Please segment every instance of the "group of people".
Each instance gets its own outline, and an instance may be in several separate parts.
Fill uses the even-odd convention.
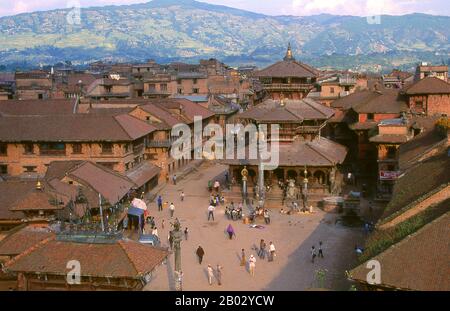
[[[242,215],[243,205],[242,203],[239,203],[236,207],[233,201],[231,204],[225,208],[225,214],[229,220],[235,220],[242,219]]]
[[[269,262],[273,261],[276,256],[276,250],[274,245],[272,241],[269,243],[269,246],[267,250],[267,245],[264,240],[265,239],[261,239],[260,244],[260,246],[257,254],[259,258],[264,260],[267,254],[268,260]],[[246,249],[242,249],[241,254],[241,260],[240,265],[245,267],[246,263],[248,263],[248,266],[249,272],[251,276],[255,276],[256,263],[256,259],[254,255],[252,253],[247,261],[246,257],[245,250]]]

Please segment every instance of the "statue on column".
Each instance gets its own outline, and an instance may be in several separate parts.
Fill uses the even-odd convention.
[[[247,197],[247,185],[248,175],[248,171],[245,165],[243,169],[241,172],[243,188],[242,189],[244,199],[248,198]]]
[[[178,219],[177,218],[173,226],[174,228],[170,233],[172,237],[173,241],[173,245],[175,252],[175,271],[180,272],[181,270],[181,246],[182,236],[181,225]]]

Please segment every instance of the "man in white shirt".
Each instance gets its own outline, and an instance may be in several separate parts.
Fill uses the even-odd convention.
[[[251,276],[254,276],[255,275],[256,259],[253,254],[252,254],[249,259],[249,271]]]
[[[170,212],[170,216],[172,219],[174,214],[175,208],[175,207],[173,203],[171,203],[169,207]]]
[[[152,235],[154,235],[158,237],[158,232],[157,227],[153,227],[155,228],[152,230]]]
[[[271,243],[270,241],[269,248],[270,257],[269,255],[269,261],[273,261],[275,256],[275,247],[272,241]]]
[[[212,285],[212,281],[214,276],[214,272],[212,267],[210,266],[212,265],[208,265],[207,269],[208,275],[208,279],[209,285]]]
[[[208,222],[212,216],[212,220],[215,221],[214,216],[214,212],[215,208],[211,203],[208,208]]]

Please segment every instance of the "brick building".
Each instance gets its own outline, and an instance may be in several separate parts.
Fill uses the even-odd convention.
[[[32,71],[28,72],[15,72],[16,90],[16,98],[21,100],[30,99],[46,99],[51,98],[53,86],[53,79],[50,73],[43,71]]]
[[[123,174],[144,161],[145,144],[149,136],[156,128],[129,115],[118,115],[114,116],[106,115],[75,114],[71,115],[16,116],[0,117],[0,174],[8,176],[35,177],[44,175],[49,164],[54,161],[77,160],[89,160],[105,166]]]
[[[434,115],[450,115],[450,84],[441,79],[434,77],[427,77],[420,80],[409,87],[405,89],[405,93],[408,97],[408,105],[411,113],[418,114],[423,114],[431,116]]]

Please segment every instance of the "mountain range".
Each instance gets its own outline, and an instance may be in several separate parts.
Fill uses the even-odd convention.
[[[377,18],[370,18],[350,16],[338,16],[325,14],[312,16],[269,16],[228,7],[208,4],[192,0],[154,0],[148,3],[129,5],[83,8],[79,11],[72,9],[62,9],[9,16],[0,18],[0,65],[5,69],[36,66],[40,64],[52,64],[69,59],[73,64],[81,66],[96,60],[130,62],[141,62],[152,58],[160,62],[179,61],[193,62],[199,59],[214,57],[232,65],[254,64],[262,66],[281,59],[290,41],[296,58],[321,68],[325,67],[377,70],[395,67],[409,69],[420,60],[436,63],[450,63],[450,17],[421,14],[394,16],[383,15]]]

